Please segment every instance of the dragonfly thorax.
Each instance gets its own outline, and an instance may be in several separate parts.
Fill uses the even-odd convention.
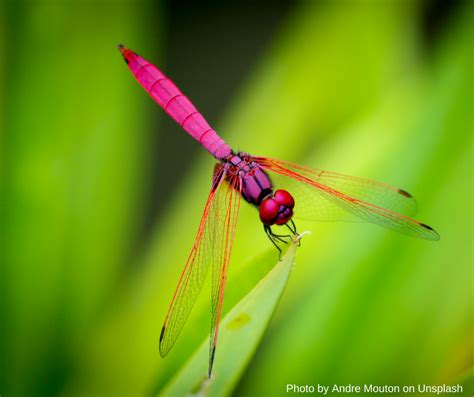
[[[229,174],[237,176],[241,181],[241,194],[246,201],[254,205],[259,206],[264,198],[272,194],[272,187],[270,179],[266,173],[257,162],[253,161],[251,156],[241,153],[233,154],[226,159],[227,164],[229,168]]]
[[[231,154],[226,160],[230,175],[238,176],[241,181],[241,192],[244,199],[255,206],[259,207],[260,219],[264,224],[269,226],[274,224],[283,225],[289,221],[293,214],[294,200],[290,193],[284,190],[273,191],[272,185],[269,177],[265,171],[250,155],[243,153]]]

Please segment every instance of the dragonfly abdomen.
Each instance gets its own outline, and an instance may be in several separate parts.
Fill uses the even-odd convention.
[[[187,132],[217,159],[221,160],[230,155],[232,151],[229,145],[224,142],[210,126],[201,114],[191,102],[176,86],[171,80],[167,77],[155,66],[129,49],[119,45],[119,48],[128,66],[139,83],[162,108]]]

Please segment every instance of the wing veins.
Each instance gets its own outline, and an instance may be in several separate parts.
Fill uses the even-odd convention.
[[[433,229],[426,225],[409,217],[404,215],[360,199],[349,196],[335,189],[290,169],[285,168],[278,160],[261,159],[256,161],[258,161],[264,169],[295,179],[305,184],[313,187],[319,192],[323,194],[325,199],[328,199],[341,208],[364,220],[404,233],[417,237],[433,240],[438,240],[439,236]],[[315,173],[319,177],[325,172],[321,170]],[[294,168],[307,169],[300,166]]]
[[[181,275],[168,310],[161,333],[159,346],[160,354],[163,357],[167,354],[174,344],[180,333],[190,313],[194,303],[194,299],[199,293],[204,281],[209,265],[205,263],[201,266],[200,261],[205,260],[203,250],[206,250],[206,243],[203,239],[208,231],[210,223],[210,216],[213,205],[220,190],[226,174],[224,168],[220,167],[214,174],[212,188],[207,200],[196,238]],[[194,280],[196,285],[191,285]],[[188,304],[183,306],[183,302]]]

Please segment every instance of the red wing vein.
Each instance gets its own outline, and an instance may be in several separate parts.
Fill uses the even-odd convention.
[[[307,178],[331,188],[347,196],[358,199],[400,214],[410,217],[414,216],[417,210],[416,200],[406,191],[387,184],[367,179],[355,177],[333,172],[326,171],[319,169],[313,169],[296,164],[273,159],[257,158],[260,163],[271,168],[275,165],[296,173]]]
[[[226,173],[223,167],[219,167],[214,174],[212,189],[208,197],[204,211],[195,241],[187,260],[171,303],[161,332],[159,348],[161,356],[165,356],[173,346],[181,331],[191,311],[195,301],[203,285],[210,263],[214,260],[213,255],[213,247],[217,234],[214,230],[219,227],[219,214],[216,205],[223,193],[223,183]]]
[[[229,181],[227,193],[223,203],[226,215],[216,248],[218,252],[219,261],[213,261],[212,278],[212,293],[211,297],[212,305],[212,311],[210,337],[209,376],[211,372],[217,340],[225,286],[228,268],[230,261],[232,247],[236,229],[238,216],[240,205],[241,191],[240,178],[234,177]]]
[[[328,218],[338,210],[354,215],[363,220],[416,237],[433,240],[438,240],[439,236],[432,228],[407,216],[398,213],[392,210],[395,205],[388,209],[381,207],[378,201],[374,203],[365,201],[357,197],[353,197],[326,184],[328,179],[321,178],[325,171],[318,170],[313,172],[309,169],[304,169],[306,175],[301,174],[294,170],[285,168],[280,161],[257,158],[257,160],[265,169],[287,177],[291,180],[289,184],[297,187],[306,193],[302,198],[301,208],[298,208],[298,200],[296,200],[295,213],[295,218],[300,210],[303,215],[305,211],[305,206],[312,208],[317,212],[317,205],[328,208],[325,214]],[[412,199],[409,194],[392,187],[386,189],[387,185],[375,183],[378,188],[382,188],[407,199]],[[343,176],[353,181],[357,179]],[[370,181],[370,186],[374,186],[374,182]],[[312,175],[315,175],[313,180]]]

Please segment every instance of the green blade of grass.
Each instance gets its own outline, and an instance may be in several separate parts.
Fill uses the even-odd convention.
[[[161,391],[159,396],[191,395],[222,396],[230,393],[253,355],[286,286],[295,257],[297,243],[295,242],[289,248],[283,257],[274,267],[252,290],[230,310],[223,320],[220,327],[218,348],[216,352],[214,367],[211,378],[207,378],[207,369],[209,349],[208,337],[190,359]]]

